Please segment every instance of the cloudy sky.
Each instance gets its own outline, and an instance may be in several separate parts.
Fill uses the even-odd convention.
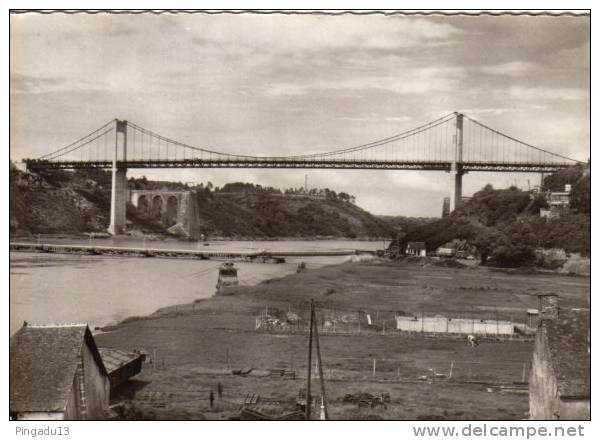
[[[521,140],[576,159],[587,160],[590,151],[589,100],[589,72],[590,62],[589,17],[453,17],[269,15],[148,15],[25,15],[11,16],[11,158],[37,157],[63,146],[115,118],[126,119],[161,134],[192,145],[240,154],[279,155],[326,151],[373,141],[411,128],[451,112],[460,111]],[[424,216],[440,216],[443,196],[449,196],[450,177],[447,173],[402,171],[248,170],[133,170],[128,174],[183,181],[212,181],[217,187],[231,181],[246,181],[278,187],[302,186],[307,173],[310,187],[326,187],[355,194],[360,206],[377,214]],[[489,182],[496,186],[539,184],[539,175],[472,173],[464,177],[465,196]]]

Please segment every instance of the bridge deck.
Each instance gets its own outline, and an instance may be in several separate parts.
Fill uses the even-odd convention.
[[[223,160],[190,159],[170,160],[150,160],[144,161],[130,160],[117,162],[117,168],[143,169],[152,168],[265,168],[310,169],[365,169],[400,170],[452,171],[452,163],[447,161],[382,161],[323,160],[294,160],[283,158],[270,158],[262,160],[258,159],[244,160],[237,159]],[[572,166],[572,163],[563,162],[545,163],[523,162],[463,162],[458,165],[461,171],[504,172],[551,172]],[[113,161],[61,161],[25,160],[28,170],[35,171],[57,169],[79,169],[112,168]]]

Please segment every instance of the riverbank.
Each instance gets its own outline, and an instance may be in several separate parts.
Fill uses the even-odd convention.
[[[537,274],[511,274],[480,268],[450,268],[373,259],[310,270],[251,286],[232,288],[229,294],[162,309],[148,316],[132,317],[98,335],[97,342],[100,346],[128,349],[143,348],[154,360],[122,393],[130,399],[128,416],[145,419],[225,419],[238,416],[247,395],[257,394],[261,397],[254,407],[260,411],[281,414],[294,409],[299,391],[306,385],[306,335],[304,331],[310,297],[316,301],[318,321],[321,331],[321,348],[330,416],[339,419],[520,419],[526,417],[528,400],[520,382],[527,377],[532,346],[530,338],[487,338],[474,350],[462,338],[445,335],[405,335],[393,330],[395,314],[478,318],[526,322],[526,308],[537,308],[536,294],[551,290],[560,294],[562,307],[589,307],[589,279]],[[359,393],[390,393],[386,406],[367,407],[353,403],[347,395]],[[296,323],[287,328],[264,330],[265,318]],[[211,409],[208,398],[211,390],[215,393],[220,383],[224,395]],[[334,332],[327,322],[339,322]]]
[[[222,236],[216,235],[208,237],[203,241],[212,242],[210,241],[222,242],[241,241],[252,242],[256,241],[275,242],[298,241],[298,242],[321,241],[364,242],[377,242],[389,244],[389,238],[364,236],[351,238],[342,236],[283,236],[279,237],[259,236]],[[85,232],[87,233],[73,234],[10,234],[10,241],[17,241],[24,240],[29,241],[34,240],[34,241],[47,239],[54,240],[87,240],[92,239],[96,240],[111,239],[115,237],[105,232]],[[122,236],[123,239],[130,239],[179,243],[202,243],[202,240],[194,240],[187,238],[177,237],[169,234],[145,233],[135,230],[127,234]]]

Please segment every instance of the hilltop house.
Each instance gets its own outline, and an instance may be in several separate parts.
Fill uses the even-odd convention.
[[[571,185],[566,183],[564,191],[549,191],[545,193],[545,198],[548,204],[548,209],[540,208],[540,217],[553,218],[560,217],[560,213],[569,207],[570,201]]]
[[[590,350],[589,346],[590,324],[590,310],[559,310],[557,295],[539,295],[540,304],[539,311],[540,322],[537,330],[529,382],[530,418],[536,420],[590,420]]]
[[[9,409],[11,418],[19,420],[93,420],[104,419],[109,403],[110,381],[100,354],[87,324],[38,326],[26,324],[10,338],[10,398]]]

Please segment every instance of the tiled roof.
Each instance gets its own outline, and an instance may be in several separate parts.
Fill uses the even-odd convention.
[[[546,320],[541,324],[545,327],[552,366],[557,379],[559,394],[563,397],[590,397],[590,355],[588,351],[588,341],[590,325],[590,310],[576,310],[566,311],[560,310],[557,320]]]
[[[10,360],[9,372],[10,378],[10,411],[20,412],[31,411],[50,412],[61,411],[65,409],[72,386],[79,358],[84,341],[89,345],[96,359],[102,364],[89,328],[84,324],[77,325],[33,326],[24,326],[10,338],[10,348],[9,352]],[[100,365],[101,371],[105,372],[104,366]]]
[[[118,369],[139,358],[142,354],[134,352],[129,352],[116,349],[106,348],[99,348],[99,351],[108,374],[112,373]]]

